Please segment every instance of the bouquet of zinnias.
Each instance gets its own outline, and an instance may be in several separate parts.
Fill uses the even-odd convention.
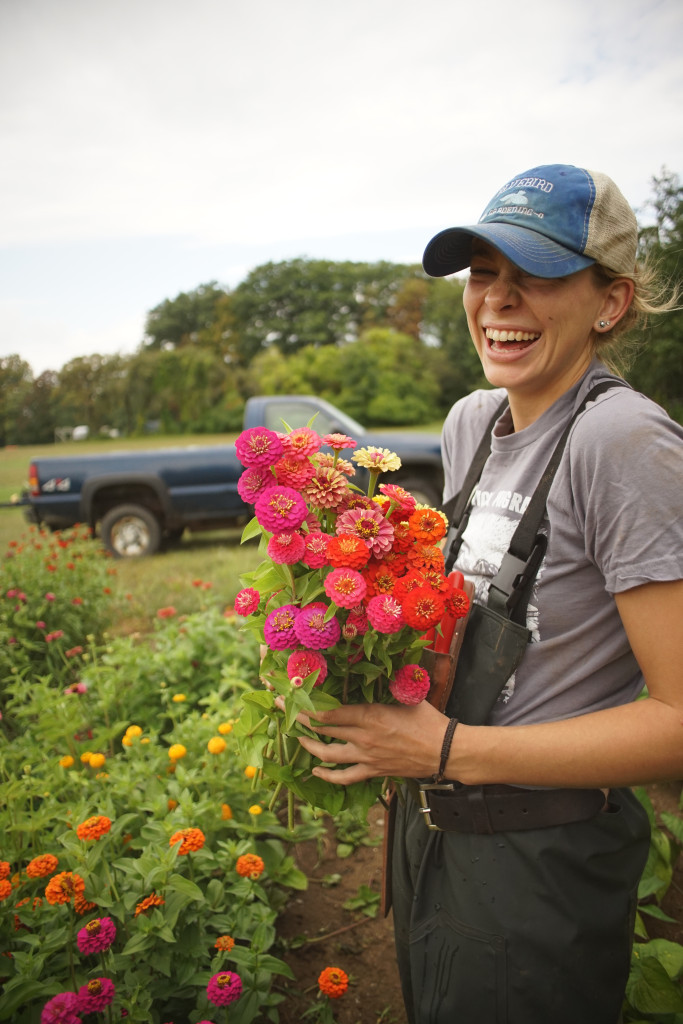
[[[242,541],[258,536],[265,559],[255,571],[244,575],[234,606],[262,645],[261,677],[265,687],[247,693],[236,732],[243,755],[276,785],[271,807],[283,786],[304,800],[333,814],[350,805],[364,813],[382,792],[383,779],[343,787],[329,784],[311,775],[312,758],[295,738],[308,730],[295,720],[302,710],[314,718],[316,709],[336,708],[340,703],[385,702],[415,704],[428,697],[430,678],[420,663],[422,649],[439,637],[441,620],[466,614],[468,598],[443,571],[445,561],[438,545],[448,526],[442,512],[421,505],[401,486],[382,483],[374,497],[379,474],[401,468],[400,458],[389,450],[371,447],[356,450],[349,462],[340,453],[357,448],[354,440],[342,434],[319,435],[309,426],[282,433],[258,427],[244,431],[236,441],[237,454],[245,469],[237,485],[241,497],[255,508],[255,517],[244,530]],[[367,494],[351,482],[357,471],[353,463],[369,471]]]

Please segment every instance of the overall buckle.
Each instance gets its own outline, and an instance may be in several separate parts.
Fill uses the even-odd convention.
[[[432,822],[431,816],[431,809],[429,806],[427,792],[433,790],[454,792],[454,784],[445,782],[443,783],[418,783],[420,804],[419,811],[423,816],[426,825],[429,830],[444,831],[440,827]]]

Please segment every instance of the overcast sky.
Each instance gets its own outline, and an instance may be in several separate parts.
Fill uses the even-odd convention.
[[[145,314],[160,302],[211,280],[234,287],[258,264],[304,256],[335,260],[418,262],[431,235],[448,225],[475,223],[491,195],[515,174],[541,163],[571,162],[611,174],[636,209],[647,204],[652,176],[663,168],[683,172],[683,4],[678,0],[562,0],[520,4],[450,0],[241,0],[0,0],[0,357],[19,352],[36,375],[81,355],[135,351],[142,339]]]

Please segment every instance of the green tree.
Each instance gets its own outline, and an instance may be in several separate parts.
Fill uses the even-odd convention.
[[[164,348],[177,348],[187,345],[197,343],[202,335],[201,344],[206,345],[208,338],[216,341],[220,334],[216,327],[226,317],[226,300],[230,298],[227,289],[216,282],[212,281],[198,286],[194,291],[180,293],[173,299],[166,299],[148,313],[145,323],[143,346],[149,350],[160,350]]]
[[[28,400],[33,388],[33,375],[30,365],[17,354],[0,358],[0,447],[10,444],[24,443],[26,432],[30,425],[30,404]]]
[[[630,383],[662,405],[675,418],[683,423],[683,309],[679,308],[674,311],[652,317],[643,335],[642,342],[628,376]],[[653,194],[652,205],[655,215],[655,224],[642,229],[640,237],[641,253],[645,253],[658,264],[662,277],[668,281],[671,289],[679,289],[679,300],[683,291],[683,186],[678,175],[663,169],[659,177],[652,178]]]

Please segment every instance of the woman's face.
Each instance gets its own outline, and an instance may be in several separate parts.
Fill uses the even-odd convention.
[[[517,431],[531,422],[580,379],[592,359],[592,332],[601,317],[606,316],[608,288],[599,285],[590,268],[564,278],[546,279],[526,274],[495,249],[483,242],[475,239],[469,277],[464,292],[464,304],[470,332],[488,380],[492,385],[507,388]]]

